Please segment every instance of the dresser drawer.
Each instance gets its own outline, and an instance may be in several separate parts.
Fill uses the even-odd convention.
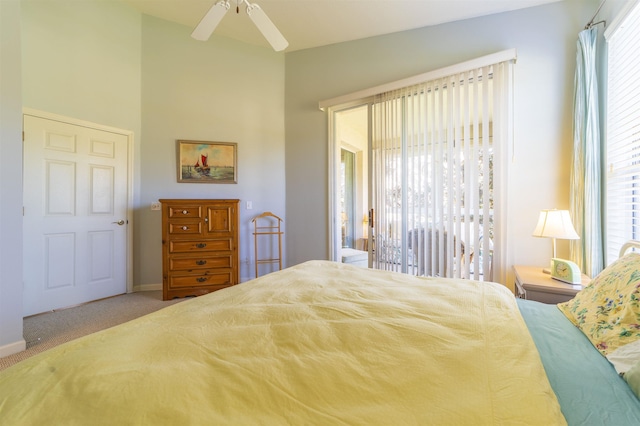
[[[185,218],[202,218],[202,207],[198,205],[186,204],[182,205],[180,204],[168,206],[168,219]]]
[[[187,258],[181,257],[171,257],[169,260],[169,267],[171,271],[186,270],[219,269],[217,268],[231,268],[233,263],[231,254],[228,256],[215,256],[211,257],[203,256],[192,256]]]
[[[214,240],[195,240],[183,241],[177,240],[168,242],[169,254],[186,253],[210,252],[225,251],[231,251],[233,246],[232,239],[218,239]]]
[[[169,278],[169,289],[177,288],[194,287],[222,285],[228,286],[233,284],[232,277],[233,277],[232,270],[223,270],[200,275],[186,275],[172,274]]]
[[[202,234],[202,221],[173,221],[168,223],[168,231],[170,236],[189,235],[198,235]]]

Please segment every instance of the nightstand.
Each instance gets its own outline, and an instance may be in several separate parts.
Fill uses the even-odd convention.
[[[543,273],[541,266],[514,266],[515,277],[515,291],[516,297],[524,299],[537,301],[550,304],[555,304],[567,301],[571,299],[585,286],[589,284],[590,278],[582,273],[582,281],[581,285],[574,285],[553,279],[550,274]]]

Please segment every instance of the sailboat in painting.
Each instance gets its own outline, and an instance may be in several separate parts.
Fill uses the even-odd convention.
[[[197,160],[195,166],[195,170],[199,173],[203,175],[209,175],[210,171],[210,168],[207,161],[208,159],[208,155],[205,155],[201,154],[200,156],[200,160]],[[199,165],[201,161],[202,165]]]

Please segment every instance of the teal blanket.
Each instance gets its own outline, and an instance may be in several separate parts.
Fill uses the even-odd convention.
[[[562,411],[569,425],[640,425],[640,402],[624,380],[618,376],[611,363],[599,353],[581,331],[568,321],[556,305],[548,305],[532,301],[518,299],[519,308],[537,347],[550,382],[560,403]]]

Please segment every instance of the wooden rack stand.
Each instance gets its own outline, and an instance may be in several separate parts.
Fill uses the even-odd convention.
[[[254,231],[255,265],[256,279],[259,275],[259,264],[273,264],[278,263],[278,270],[282,270],[282,236],[283,232],[281,229],[282,219],[270,212],[265,212],[251,220],[254,224]],[[278,256],[270,258],[260,258],[258,254],[258,236],[262,236],[277,236],[278,252]],[[268,224],[266,224],[259,225],[259,220]]]

